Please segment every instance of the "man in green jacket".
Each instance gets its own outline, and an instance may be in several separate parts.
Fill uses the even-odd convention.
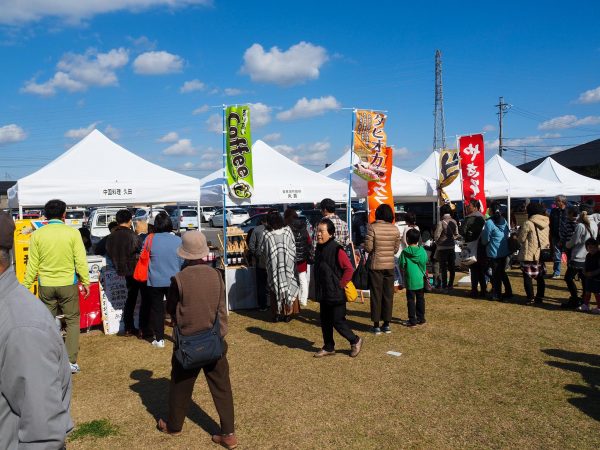
[[[64,224],[66,205],[62,200],[51,200],[45,204],[45,214],[48,224],[37,230],[32,235],[30,241],[28,262],[23,285],[29,289],[37,277],[39,285],[39,297],[55,318],[61,310],[67,326],[66,339],[66,345],[72,373],[77,373],[80,369],[77,363],[77,358],[79,347],[80,319],[78,283],[78,276],[81,283],[86,299],[89,294],[89,272],[85,250],[81,236],[78,230]]]

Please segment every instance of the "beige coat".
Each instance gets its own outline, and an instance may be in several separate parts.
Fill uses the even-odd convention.
[[[365,240],[365,250],[370,254],[371,262],[371,269],[375,270],[394,269],[394,257],[400,247],[400,234],[398,228],[393,224],[380,220],[368,225]]]
[[[519,261],[534,262],[539,261],[540,253],[540,248],[549,248],[550,244],[549,229],[549,220],[548,216],[536,214],[526,221],[520,228],[518,236],[518,240],[521,245],[521,248],[519,252]],[[538,235],[539,237],[539,245],[538,242]]]

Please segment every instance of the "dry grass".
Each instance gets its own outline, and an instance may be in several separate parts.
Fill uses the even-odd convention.
[[[319,360],[311,357],[321,344],[317,307],[314,303],[290,324],[264,322],[266,313],[250,312],[230,315],[229,356],[236,411],[237,432],[243,449],[312,448],[396,449],[403,448],[600,448],[600,381],[600,317],[559,309],[555,300],[566,297],[563,280],[547,282],[548,307],[523,307],[521,297],[508,304],[462,298],[463,289],[453,296],[427,295],[427,325],[413,330],[394,323],[392,335],[373,336],[366,333],[369,327],[368,304],[351,305],[348,317],[354,329],[366,339],[363,352],[356,360],[347,356],[349,345],[336,335],[339,355]],[[194,393],[194,404],[180,437],[165,436],[155,430],[155,417],[166,415],[171,346],[161,351],[135,339],[90,334],[82,339],[80,362],[83,372],[74,378],[73,414],[76,424],[106,417],[120,430],[118,435],[99,439],[81,438],[69,445],[70,449],[158,448],[181,449],[215,448],[208,433],[216,431],[218,419],[202,374]],[[407,318],[404,293],[396,294],[395,317]],[[511,277],[515,293],[522,294],[522,282],[513,271]],[[403,352],[401,357],[387,356],[387,350]]]

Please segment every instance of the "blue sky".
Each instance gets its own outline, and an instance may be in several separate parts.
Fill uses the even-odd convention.
[[[3,63],[0,87],[0,178],[17,178],[31,173],[63,152],[95,126],[132,151],[152,161],[199,178],[221,166],[220,110],[213,105],[252,103],[253,139],[264,139],[286,155],[316,171],[338,158],[350,144],[352,107],[388,110],[388,143],[395,147],[395,164],[408,170],[417,166],[433,150],[434,50],[442,50],[447,141],[452,145],[456,134],[485,131],[488,157],[497,152],[498,123],[495,106],[500,95],[513,107],[505,117],[505,145],[511,148],[504,156],[513,163],[523,163],[525,149],[530,159],[600,137],[600,4],[594,1],[572,3],[540,2],[425,2],[421,4],[398,2],[318,2],[171,0],[0,0],[0,57]]]

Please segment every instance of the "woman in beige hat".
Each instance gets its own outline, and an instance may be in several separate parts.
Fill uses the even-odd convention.
[[[169,412],[167,420],[159,419],[157,426],[160,431],[170,434],[180,434],[191,399],[195,382],[202,368],[220,419],[221,434],[213,435],[211,440],[231,450],[237,446],[237,439],[234,433],[234,408],[227,356],[227,345],[224,338],[227,332],[227,316],[224,283],[220,273],[204,261],[209,252],[205,235],[198,231],[187,231],[182,238],[182,244],[177,251],[178,255],[185,260],[182,270],[173,277],[167,298],[167,310],[174,319],[181,335],[190,336],[213,328],[215,316],[219,322],[220,335],[223,339],[223,353],[222,357],[205,365],[192,369],[184,369],[175,356],[176,347],[173,355],[169,399]]]

